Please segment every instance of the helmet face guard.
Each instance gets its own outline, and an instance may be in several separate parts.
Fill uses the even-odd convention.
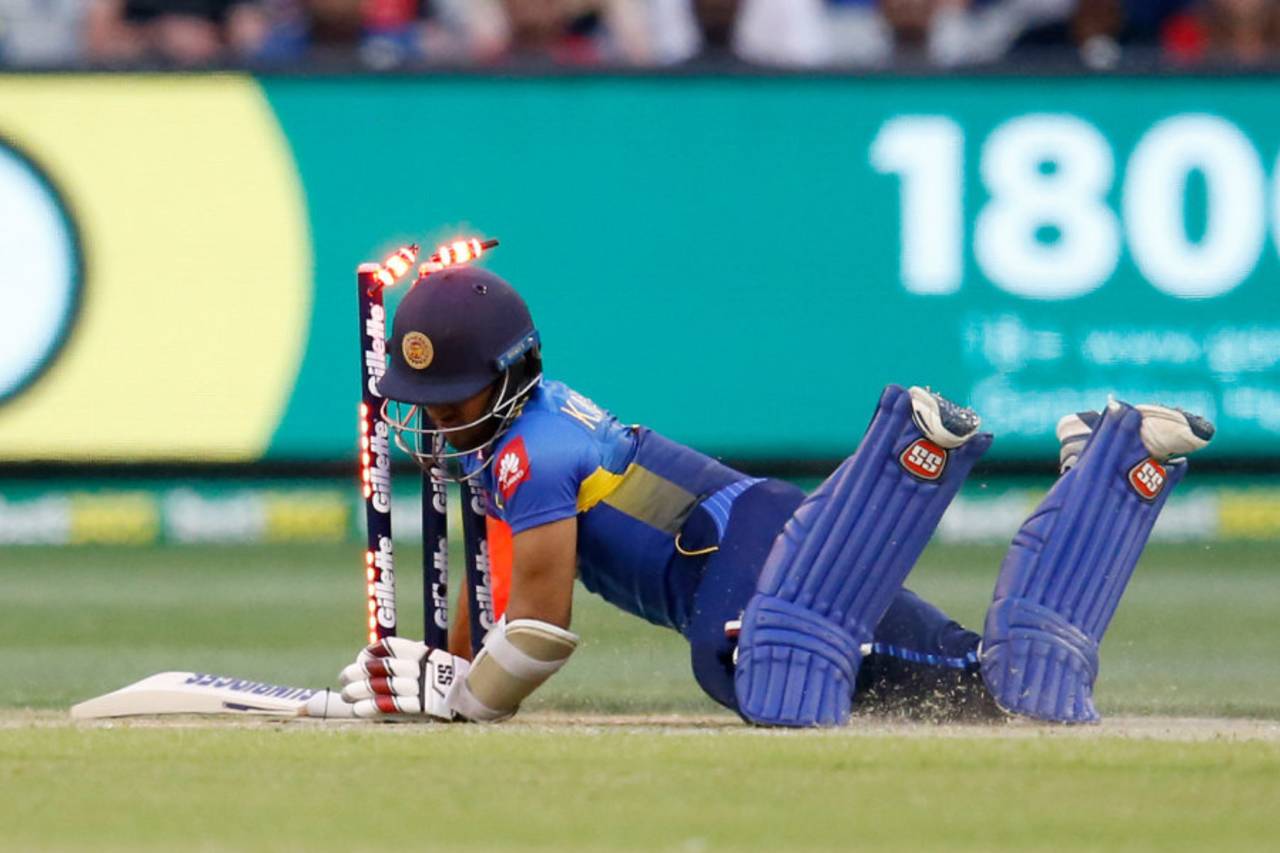
[[[503,372],[501,383],[487,412],[470,423],[445,429],[436,428],[428,416],[425,405],[386,399],[380,413],[392,431],[396,444],[424,470],[454,482],[466,482],[480,475],[492,461],[493,456],[488,452],[507,431],[522,407],[524,400],[543,381],[540,369],[508,395],[516,381],[510,368]],[[449,444],[450,436],[476,427],[496,419],[498,423],[493,435],[478,447],[458,451]],[[462,459],[477,453],[481,464],[469,473],[463,473]]]

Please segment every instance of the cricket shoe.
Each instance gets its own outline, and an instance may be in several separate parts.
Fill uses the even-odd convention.
[[[1150,404],[1141,404],[1134,407],[1143,415],[1140,435],[1144,445],[1154,458],[1161,462],[1193,452],[1207,445],[1214,435],[1215,428],[1207,419],[1181,409]],[[1060,443],[1060,473],[1064,473],[1074,466],[1101,418],[1098,412],[1087,411],[1064,416],[1057,424],[1056,435]]]
[[[976,434],[981,424],[981,418],[974,410],[957,405],[927,388],[912,386],[908,391],[911,398],[913,421],[926,438],[943,448],[952,449],[960,446]]]
[[[1085,411],[1064,416],[1059,421],[1056,428],[1056,436],[1060,444],[1060,474],[1064,474],[1075,465],[1089,438],[1101,420],[1101,414],[1094,411]]]
[[[1156,460],[1162,462],[1174,457],[1183,456],[1200,449],[1207,445],[1215,433],[1215,428],[1207,419],[1181,409],[1150,404],[1141,404],[1134,407],[1143,415],[1140,433],[1143,444]]]

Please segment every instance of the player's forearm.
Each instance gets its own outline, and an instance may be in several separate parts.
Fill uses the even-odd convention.
[[[527,585],[522,590],[520,585],[514,584],[505,614],[510,621],[521,620],[535,620],[548,623],[567,630],[571,624],[571,595],[556,594],[544,595],[531,595]]]
[[[579,638],[568,630],[576,565],[576,518],[568,518],[521,532],[513,538],[512,586],[505,616],[490,630],[468,674],[449,695],[452,707],[463,716],[474,721],[500,721],[513,715],[523,700],[562,667],[575,649]]]
[[[449,705],[458,715],[475,722],[499,722],[514,715],[523,701],[561,668],[576,648],[579,638],[568,629],[571,617],[571,581],[568,591],[558,573],[537,572],[535,563],[528,572],[516,571],[506,613],[488,633],[468,672],[449,694]]]
[[[576,648],[579,638],[569,631],[549,623],[534,619],[507,620],[505,616],[487,635],[483,646],[465,677],[457,682],[448,697],[449,707],[458,714],[475,722],[499,722],[514,715],[525,698],[562,667]]]
[[[506,613],[509,620],[529,619],[549,623],[565,630],[570,626],[573,589],[576,572],[577,521],[572,517],[520,532],[513,539],[513,562],[511,588]]]

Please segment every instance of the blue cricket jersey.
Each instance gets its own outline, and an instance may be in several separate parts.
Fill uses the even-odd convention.
[[[735,498],[758,481],[645,428],[627,425],[560,382],[547,380],[535,389],[508,431],[496,442],[492,462],[482,475],[489,498],[489,513],[510,527],[512,534],[577,515],[578,519],[578,575],[585,587],[613,604],[652,623],[683,631],[691,618],[693,597],[707,555],[717,548]],[[486,460],[473,453],[463,461],[468,473]]]

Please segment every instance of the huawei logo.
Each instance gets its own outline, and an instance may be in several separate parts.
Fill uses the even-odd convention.
[[[523,474],[520,458],[513,452],[508,452],[502,456],[499,464],[498,479],[500,488],[507,491]]]
[[[522,436],[518,436],[509,442],[498,457],[495,475],[497,490],[503,501],[509,500],[520,484],[530,478],[530,470],[528,456]]]

